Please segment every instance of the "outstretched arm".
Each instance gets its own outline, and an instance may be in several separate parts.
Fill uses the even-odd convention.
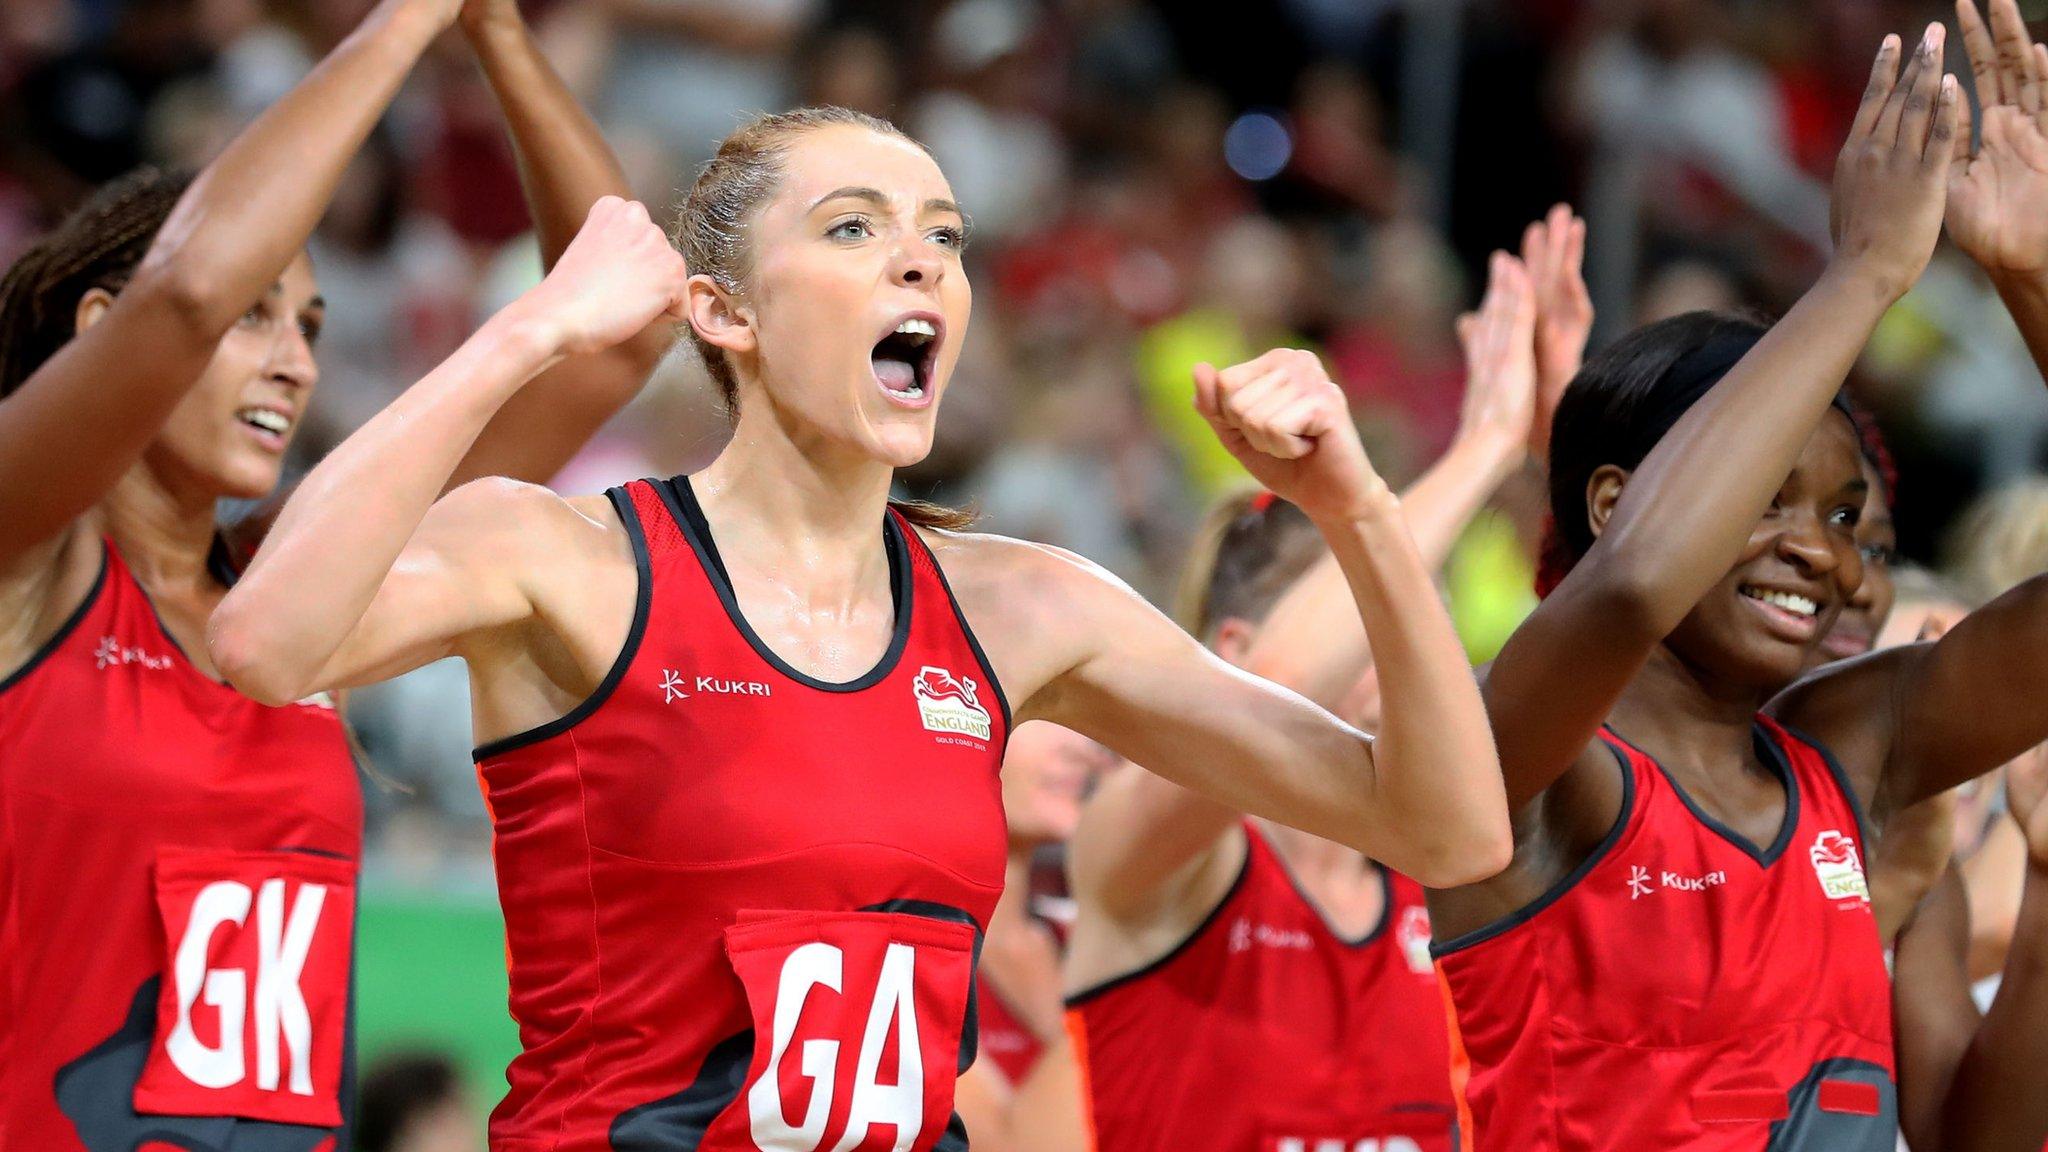
[[[1220,373],[1204,364],[1197,369],[1198,406],[1227,447],[1262,484],[1306,513],[1332,548],[1384,680],[1384,719],[1376,741],[1301,697],[1223,663],[1135,595],[1081,562],[1043,574],[1062,599],[1047,629],[1070,658],[1029,695],[1019,715],[1049,719],[1090,735],[1158,774],[1236,810],[1262,815],[1351,846],[1430,885],[1453,885],[1489,876],[1503,866],[1510,846],[1496,765],[1471,671],[1394,496],[1368,464],[1339,391],[1310,353],[1282,349]]]
[[[467,0],[459,22],[504,113],[516,153],[522,185],[540,245],[544,270],[552,270],[594,205],[602,197],[632,198],[625,176],[602,133],[542,53],[514,0]],[[478,477],[498,475],[546,484],[609,418],[635,397],[675,338],[675,325],[659,322],[611,348],[566,360],[523,388],[506,402],[454,471],[451,488]]]
[[[1536,301],[1527,275],[1515,257],[1495,254],[1488,291],[1478,312],[1461,318],[1458,330],[1468,362],[1467,394],[1459,434],[1446,454],[1401,496],[1401,510],[1425,571],[1438,571],[1461,532],[1503,480],[1523,461],[1535,404],[1534,326]],[[1091,801],[1069,860],[1075,884],[1098,902],[1111,901],[1124,908],[1150,908],[1176,878],[1187,876],[1242,815],[1233,808],[1151,773],[1134,771],[1105,782]],[[1351,721],[1343,705],[1373,660],[1346,571],[1331,554],[1318,561],[1272,606],[1240,664],[1248,671],[1294,691]]]
[[[1887,37],[1836,172],[1839,249],[1823,277],[1719,383],[1683,417],[1625,482],[1589,553],[1513,635],[1490,671],[1485,694],[1505,769],[1509,804],[1518,811],[1578,763],[1596,764],[1588,746],[1621,693],[1653,650],[1733,563],[1885,310],[1915,281],[1930,255],[1940,228],[1946,165],[1958,119],[1956,85],[1939,73],[1942,28],[1934,24],[1897,78],[1898,39]]]
[[[199,176],[164,223],[144,260],[102,318],[65,345],[0,406],[0,563],[53,536],[96,503],[135,461],[206,367],[220,339],[263,295],[303,246],[325,210],[340,176],[426,46],[454,18],[453,0],[386,0],[300,83],[235,138]]]
[[[1934,643],[1890,650],[1867,666],[1852,666],[1821,680],[1807,692],[1849,731],[1843,753],[1863,741],[1862,756],[1884,766],[1878,799],[1885,809],[1910,804],[1990,770],[2048,738],[2048,711],[2038,705],[2048,692],[2048,579],[2036,577],[1972,613]],[[1952,166],[1948,227],[1956,243],[1991,274],[2040,365],[2048,365],[2048,47],[2029,42],[2015,0],[1991,0],[1988,27],[1970,0],[1957,0],[1958,15],[1983,105],[1981,145],[1972,154],[1961,132]],[[1856,711],[1846,695],[1866,688],[1895,703],[1891,709]]]
[[[547,279],[502,311],[445,362],[347,439],[299,485],[245,575],[209,621],[208,644],[217,666],[238,689],[272,704],[400,672],[457,650],[465,636],[525,619],[534,611],[531,589],[521,582],[527,565],[515,562],[532,525],[512,521],[520,500],[502,486],[470,485],[435,503],[455,465],[497,409],[525,383],[565,357],[597,351],[628,337],[677,305],[685,277],[681,259],[637,203],[600,199],[579,236]]]

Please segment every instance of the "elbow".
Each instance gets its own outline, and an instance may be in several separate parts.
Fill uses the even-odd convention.
[[[124,296],[140,296],[163,314],[173,318],[195,344],[213,345],[253,301],[231,299],[222,279],[207,262],[172,245],[168,251],[151,250],[123,290]]]
[[[1479,830],[1425,849],[1414,869],[1408,872],[1410,877],[1427,888],[1443,890],[1462,887],[1491,879],[1505,870],[1511,861],[1513,852],[1512,837],[1504,818],[1497,829]]]
[[[309,679],[296,667],[279,645],[256,620],[246,618],[251,614],[236,610],[231,603],[224,603],[210,622],[207,633],[207,650],[220,676],[241,693],[267,706],[278,707],[303,699],[314,691]]]
[[[1610,632],[1639,638],[1648,643],[1659,642],[1679,625],[1694,604],[1673,594],[1678,582],[1661,572],[1657,565],[1610,555],[1588,573],[1591,578],[1576,591],[1586,604],[1589,617],[1601,620]]]

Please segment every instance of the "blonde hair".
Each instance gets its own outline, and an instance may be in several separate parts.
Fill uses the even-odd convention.
[[[1974,502],[1959,519],[1948,540],[1948,569],[1966,593],[1977,602],[1984,602],[2033,577],[2048,572],[2048,480],[2030,479],[1987,493]]]
[[[1187,631],[1206,643],[1217,626],[1229,618],[1260,622],[1279,599],[1322,555],[1326,544],[1307,517],[1296,507],[1261,489],[1252,488],[1223,495],[1211,506],[1192,542],[1176,597],[1176,616]]]
[[[707,275],[727,292],[742,293],[752,264],[748,228],[782,182],[789,150],[798,138],[816,130],[833,127],[857,127],[924,146],[886,120],[840,106],[818,106],[758,116],[729,135],[699,173],[680,208],[671,236],[691,273]],[[916,525],[955,531],[971,526],[974,513],[920,500],[891,500],[891,506]],[[718,387],[729,412],[737,414],[738,379],[725,353],[691,328],[691,338],[707,370]]]

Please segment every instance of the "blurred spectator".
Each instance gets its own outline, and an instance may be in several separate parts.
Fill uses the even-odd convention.
[[[1038,30],[1031,10],[1020,0],[961,0],[944,14],[934,32],[934,55],[942,84],[916,102],[908,120],[911,132],[931,149],[955,191],[955,198],[969,210],[976,233],[999,240],[1056,214],[1065,164],[1064,148],[1051,122],[1036,105],[1033,60],[1025,51]]]
[[[382,1056],[363,1069],[356,1139],[356,1152],[483,1152],[484,1143],[475,1120],[475,1111],[453,1060],[434,1052],[403,1052]]]
[[[819,0],[594,0],[611,16],[616,30],[603,105],[607,123],[641,128],[660,140],[684,169],[694,169],[748,115],[785,106],[793,94],[789,61],[803,33],[822,8]]]
[[[1204,361],[1221,370],[1275,347],[1307,347],[1307,340],[1295,327],[1296,311],[1305,273],[1295,237],[1278,224],[1262,216],[1245,216],[1221,230],[1207,254],[1201,294],[1195,307],[1142,333],[1137,351],[1143,390],[1152,419],[1178,453],[1191,485],[1205,500],[1246,475],[1191,405],[1193,368]]]

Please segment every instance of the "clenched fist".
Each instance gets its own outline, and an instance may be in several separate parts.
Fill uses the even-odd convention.
[[[642,204],[607,195],[596,202],[580,231],[546,278],[521,299],[518,306],[548,333],[555,350],[565,356],[601,351],[631,338],[664,314],[680,319],[688,271],[682,258]]]
[[[1391,495],[1368,459],[1350,417],[1346,399],[1313,352],[1277,348],[1247,362],[1219,370],[1204,362],[1195,366],[1196,405],[1226,448],[1263,486],[1302,509],[1311,519],[1330,522],[1359,518],[1383,506]]]

